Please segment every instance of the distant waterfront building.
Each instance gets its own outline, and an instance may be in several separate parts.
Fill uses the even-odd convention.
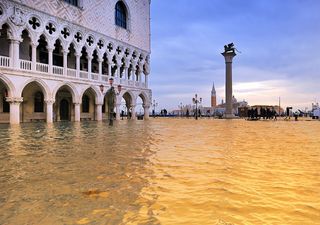
[[[105,93],[110,87],[108,80],[113,77],[115,86],[121,85],[117,91],[115,112],[116,118],[120,120],[120,107],[123,98],[126,108],[135,120],[135,110],[138,98],[141,98],[145,117],[148,118],[152,92],[148,87],[148,80],[150,68],[150,0],[141,0],[137,1],[129,0],[99,0],[95,1],[85,0],[2,0],[0,4],[0,122],[18,123],[42,120],[50,123],[54,121],[69,120],[73,121],[88,120],[101,120],[106,119],[107,106]]]

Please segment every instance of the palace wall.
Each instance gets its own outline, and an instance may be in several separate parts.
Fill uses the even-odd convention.
[[[150,0],[123,0],[129,12],[128,30],[124,29],[115,25],[115,6],[118,0],[80,0],[80,7],[73,6],[61,0],[14,0],[14,1],[32,8],[68,21],[106,35],[115,39],[120,40],[150,53]],[[2,1],[6,2],[9,0],[4,0]]]

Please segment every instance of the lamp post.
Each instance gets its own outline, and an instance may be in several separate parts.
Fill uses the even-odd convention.
[[[157,104],[155,100],[154,99],[152,105],[153,109],[153,113],[152,111],[153,115],[154,119],[155,117],[155,112],[157,105],[158,107],[158,102]]]
[[[193,101],[193,105],[194,103],[196,107],[195,119],[198,120],[198,104],[201,104],[202,102],[202,98],[200,97],[198,101],[198,96],[196,93],[195,96],[192,100]]]
[[[118,92],[116,92],[113,86],[114,79],[112,78],[110,78],[109,81],[110,87],[106,93],[106,95],[109,95],[108,100],[109,121],[109,125],[112,126],[113,124],[114,117],[114,113],[115,97],[120,94],[122,87],[123,86],[119,85],[117,86]],[[100,90],[104,91],[103,90],[102,85],[100,85]]]

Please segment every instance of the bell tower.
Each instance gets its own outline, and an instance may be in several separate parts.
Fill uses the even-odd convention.
[[[214,81],[213,84],[211,94],[211,107],[216,107],[217,103],[216,100],[216,89],[215,91]]]

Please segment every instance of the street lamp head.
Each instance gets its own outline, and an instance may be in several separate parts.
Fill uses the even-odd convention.
[[[102,84],[99,86],[101,93],[103,93],[104,89],[104,85]]]
[[[114,79],[112,78],[110,78],[109,81],[110,86],[112,86],[114,81]]]

